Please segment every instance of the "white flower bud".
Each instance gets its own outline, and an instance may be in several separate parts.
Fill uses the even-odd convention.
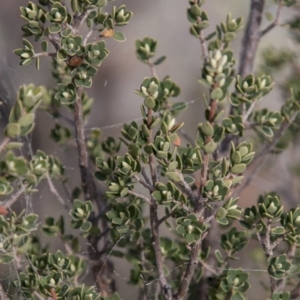
[[[260,88],[264,88],[266,85],[266,79],[264,79],[261,81]]]
[[[216,72],[220,74],[221,73],[223,72],[223,68],[224,67],[220,66],[216,69]]]
[[[271,124],[276,125],[274,124],[278,121],[277,120],[276,118],[270,118],[269,121]]]
[[[118,17],[124,17],[124,11],[125,13],[124,9],[121,9],[118,13]]]
[[[70,94],[67,92],[63,92],[62,95],[64,98],[69,98]]]
[[[212,76],[208,75],[206,75],[206,79],[211,85],[213,83],[213,79]]]
[[[175,122],[175,118],[173,118],[170,122],[168,126],[168,130],[169,130],[174,126]]]
[[[211,58],[210,63],[212,67],[212,68],[216,69],[217,67],[217,61],[215,59]]]
[[[152,97],[155,99],[156,99],[158,95],[158,91],[157,91],[153,93]]]
[[[219,65],[224,66],[228,60],[228,59],[227,55],[222,56],[222,58],[219,62]]]
[[[25,58],[29,58],[31,56],[27,53],[25,52],[21,54],[21,57],[27,59]]]
[[[187,226],[187,230],[190,234],[191,233],[194,227],[195,226],[189,225]]]
[[[219,186],[217,184],[213,189],[213,193],[214,195],[218,195],[219,190]]]
[[[146,96],[150,95],[149,94],[146,87],[144,86],[142,86],[141,89],[142,93]]]
[[[225,79],[224,77],[223,79],[221,79],[219,83],[219,87],[225,86],[224,85],[226,80]]]
[[[145,46],[145,49],[148,54],[150,51],[150,47],[147,43]]]
[[[218,61],[222,58],[222,54],[220,50],[216,50],[215,55],[214,53],[214,58],[217,62]]]

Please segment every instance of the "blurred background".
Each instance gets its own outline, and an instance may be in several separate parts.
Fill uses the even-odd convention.
[[[125,4],[134,14],[128,26],[122,27],[120,31],[126,35],[126,42],[121,43],[111,40],[107,40],[107,47],[110,51],[93,80],[93,87],[86,92],[95,99],[91,115],[86,126],[86,135],[95,127],[101,127],[103,137],[120,135],[121,124],[140,117],[141,98],[134,93],[145,77],[151,76],[150,68],[136,59],[135,52],[135,40],[148,36],[158,40],[157,57],[167,55],[167,60],[156,69],[160,80],[168,74],[183,90],[176,100],[188,103],[187,109],[177,119],[185,123],[184,129],[191,136],[195,136],[198,122],[203,121],[204,106],[203,95],[205,91],[198,82],[203,61],[199,41],[189,34],[189,23],[186,18],[187,0],[119,0],[108,6]],[[22,32],[20,28],[25,23],[20,17],[19,7],[28,5],[26,0],[0,0],[0,96],[2,103],[0,125],[4,128],[11,107],[15,101],[19,85],[32,83],[52,88],[55,83],[51,76],[49,58],[42,58],[40,70],[36,70],[34,64],[24,67],[19,67],[19,58],[12,53],[14,49],[22,47]],[[289,170],[299,162],[299,152],[295,146],[279,156],[270,157],[265,161],[265,165],[241,195],[240,206],[245,207],[257,202],[257,196],[266,191],[276,190],[285,200],[289,199],[288,206],[298,205],[299,193],[297,181]],[[71,185],[78,185],[77,150],[70,144],[59,148],[49,137],[49,131],[54,125],[54,120],[44,112],[39,112],[32,138],[33,150],[39,149],[59,157],[66,166],[66,172],[69,176]],[[268,284],[265,268],[263,254],[256,243],[243,254],[244,259],[236,262],[234,266],[248,268],[252,287],[249,298],[259,295],[257,299],[266,299],[262,282]],[[227,12],[231,12],[234,18],[242,16],[246,22],[249,11],[250,0],[210,0],[204,5],[211,24],[205,31],[206,35],[215,29],[215,25],[226,19]],[[46,184],[41,184],[40,193],[29,200],[24,198],[20,203],[21,207],[42,215],[57,215],[66,213],[50,192]],[[257,71],[261,63],[260,52],[267,47],[278,49],[282,47],[294,49],[295,46],[285,28],[277,27],[264,37],[259,45],[255,67]],[[123,266],[116,260],[115,269],[117,284],[123,299],[135,299],[136,289],[127,285],[129,265]],[[279,87],[275,87],[271,94],[259,105],[278,110],[283,100]],[[244,28],[233,43],[234,52],[238,63]],[[276,8],[273,1],[268,0],[266,4],[266,11],[275,14]],[[293,14],[292,10],[284,9],[280,21],[288,20]],[[7,271],[13,276],[14,270],[11,266],[9,270],[0,271],[0,278],[8,276]],[[270,22],[264,17],[262,29]],[[54,244],[49,246],[55,250],[60,244]],[[280,74],[277,80],[281,80],[284,74]]]

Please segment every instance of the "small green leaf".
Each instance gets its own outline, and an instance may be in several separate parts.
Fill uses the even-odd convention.
[[[22,147],[23,145],[23,143],[17,142],[12,142],[8,143],[5,147],[7,149],[17,149]]]
[[[46,41],[42,41],[41,45],[42,51],[47,52],[48,50],[48,42]]]
[[[178,162],[176,161],[174,161],[170,163],[168,167],[168,171],[170,172],[174,171],[177,167],[178,166]]]
[[[215,143],[212,139],[211,141],[206,144],[205,144],[203,148],[206,154],[210,154],[214,152],[217,148],[217,143]]]
[[[155,60],[153,64],[156,65],[158,65],[162,63],[166,58],[166,56],[163,56],[161,57],[156,60]]]
[[[189,233],[185,236],[185,239],[188,244],[189,242],[189,244],[194,242],[195,240],[194,235]]]
[[[154,108],[156,104],[155,99],[151,96],[147,96],[144,100],[144,105],[148,108],[152,109]]]
[[[246,164],[238,164],[236,165],[231,168],[231,172],[234,174],[238,174],[243,173],[246,169]]]
[[[261,129],[262,133],[266,136],[269,137],[273,137],[273,131],[270,127],[266,126],[262,126]]]
[[[272,228],[271,232],[274,234],[278,234],[280,235],[285,233],[285,228],[281,226],[276,226],[278,227]]]
[[[115,31],[113,37],[116,41],[122,42],[126,41],[126,38],[124,34],[120,32]]]
[[[223,93],[222,89],[218,87],[218,88],[213,89],[213,90],[210,95],[211,99],[218,100],[222,99],[224,94]]]
[[[273,21],[274,19],[273,14],[269,12],[267,12],[265,13],[265,17],[266,17],[268,21]]]
[[[181,181],[181,179],[180,175],[174,172],[166,172],[166,176],[169,180],[179,182],[177,181]]]
[[[220,264],[224,263],[224,259],[221,253],[217,248],[215,251],[216,260],[217,259]]]

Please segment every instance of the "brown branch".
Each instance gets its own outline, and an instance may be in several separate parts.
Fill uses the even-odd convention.
[[[171,286],[167,282],[165,274],[164,275],[163,256],[161,251],[160,242],[159,227],[158,214],[157,210],[158,206],[155,200],[151,197],[150,212],[150,224],[153,241],[153,245],[154,249],[156,265],[157,269],[158,279],[160,286],[162,296],[167,300],[172,300],[172,295]],[[149,157],[148,164],[149,164],[152,183],[154,189],[157,181],[157,177],[154,160],[154,155],[149,153]],[[147,125],[150,133],[148,139],[148,144],[152,143],[152,129],[150,128],[152,121],[153,113],[152,109],[148,108],[147,121]],[[153,63],[148,59],[148,65],[150,66],[152,75],[154,77],[158,77]],[[141,174],[143,174],[144,178],[147,178],[145,172]]]
[[[165,300],[172,300],[172,294],[171,287],[167,282],[164,272],[163,261],[163,257],[161,252],[160,241],[158,222],[157,209],[157,205],[154,199],[151,199],[150,212],[150,224],[152,233],[153,241],[153,245],[155,254],[157,271],[158,275],[158,279],[160,284],[161,292]]]
[[[89,170],[88,161],[88,152],[86,147],[84,131],[82,103],[81,102],[82,88],[77,88],[77,96],[76,100],[74,104],[74,116],[75,126],[76,140],[78,152],[78,156],[81,178],[82,188],[84,193],[84,197],[86,201],[94,199],[94,194],[92,180]]]
[[[244,77],[252,72],[253,69],[254,59],[256,55],[257,47],[260,39],[259,30],[261,24],[263,11],[265,3],[265,0],[251,0],[250,14],[245,33],[243,38],[242,45],[242,53],[241,51],[239,70],[238,74]]]
[[[273,22],[264,29],[259,32],[259,36],[260,38],[266,34],[270,31],[275,27],[280,24],[279,21],[280,14],[283,6],[283,2],[284,1],[280,0],[279,1],[277,9],[276,16]]]
[[[198,255],[201,248],[201,244],[203,239],[205,238],[206,234],[204,234],[202,238],[196,244],[192,246],[190,258],[190,261],[184,275],[180,285],[178,293],[174,296],[174,299],[179,300],[183,300],[189,288],[195,269],[198,264],[198,259],[199,259]]]
[[[26,190],[26,185],[22,185],[20,189],[13,195],[12,196],[3,206],[5,208],[10,208],[18,199]]]
[[[151,203],[150,199],[143,195],[132,191],[128,191],[128,194],[132,195],[143,200],[148,204],[151,205]]]
[[[75,129],[76,139],[78,154],[78,159],[80,171],[81,179],[81,184],[83,191],[85,201],[92,200],[99,207],[101,202],[97,200],[96,186],[89,168],[88,159],[88,153],[85,141],[82,102],[81,103],[82,88],[77,88],[76,92],[77,94],[76,100],[74,104],[74,113]],[[111,295],[114,290],[114,281],[111,276],[112,274],[111,270],[106,267],[112,262],[106,261],[105,264],[99,261],[98,247],[99,237],[92,235],[88,235],[88,248],[90,260],[93,261],[95,256],[99,263],[92,265],[93,274],[98,286],[101,291],[102,295],[106,297]],[[103,217],[102,220],[102,230],[106,231],[105,230],[107,226],[106,221]],[[93,219],[93,226],[98,226],[98,222],[97,219]],[[108,240],[104,240],[104,244],[106,244]],[[102,274],[102,269],[104,271]]]
[[[159,226],[165,221],[172,216],[172,212],[171,214],[163,216],[163,217],[158,220],[157,225],[158,226]]]

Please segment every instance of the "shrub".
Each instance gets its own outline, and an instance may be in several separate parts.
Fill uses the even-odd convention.
[[[14,263],[18,270],[15,278],[2,283],[0,294],[4,300],[15,295],[20,299],[123,299],[117,292],[113,269],[114,257],[122,258],[131,264],[129,284],[138,286],[141,299],[244,299],[250,287],[248,273],[242,268],[234,268],[232,262],[247,245],[249,240],[258,241],[265,255],[264,263],[270,279],[268,287],[269,299],[296,299],[300,294],[298,279],[298,245],[300,230],[300,207],[287,209],[276,192],[267,192],[259,197],[257,204],[243,209],[239,205],[239,194],[251,181],[269,153],[281,153],[297,135],[300,106],[299,73],[297,67],[297,54],[287,50],[267,50],[263,53],[264,63],[270,67],[252,74],[256,49],[261,38],[279,24],[281,9],[296,5],[295,0],[277,0],[277,15],[265,29],[260,30],[264,1],[252,0],[250,14],[243,40],[239,70],[231,46],[243,27],[243,18],[235,18],[230,14],[209,34],[204,34],[209,25],[209,17],[205,11],[204,0],[187,0],[187,15],[192,36],[199,39],[202,51],[202,69],[199,81],[206,89],[203,99],[206,105],[204,122],[198,124],[196,137],[191,137],[182,130],[184,122],[176,122],[177,115],[186,107],[186,103],[173,101],[180,93],[180,87],[168,76],[158,79],[156,69],[167,57],[156,57],[157,41],[149,37],[136,41],[136,57],[150,68],[151,76],[143,79],[135,92],[140,96],[142,122],[132,121],[122,126],[121,137],[102,138],[100,129],[95,127],[89,135],[84,134],[84,122],[89,116],[92,103],[85,90],[93,85],[93,78],[102,62],[109,54],[105,40],[111,38],[119,42],[126,41],[121,27],[130,23],[133,13],[124,6],[114,6],[109,13],[106,6],[112,0],[73,0],[69,2],[54,0],[40,0],[20,8],[25,23],[22,28],[24,34],[23,47],[13,51],[19,57],[21,67],[35,62],[38,69],[40,57],[50,57],[52,61],[52,74],[57,84],[52,88],[32,84],[20,86],[16,102],[11,109],[1,145],[0,178],[0,264]],[[60,111],[65,107],[69,110],[68,127],[57,122],[51,132],[51,138],[60,145],[68,142],[74,129],[78,156],[78,171],[81,177],[81,187],[72,186],[73,192],[61,197],[56,185],[69,186],[68,178],[63,162],[53,155],[39,150],[25,158],[18,150],[30,146],[28,137],[35,128],[35,115],[38,110],[46,111],[58,120],[64,116]],[[42,181],[46,181],[52,192],[69,213],[69,217],[57,216],[41,216],[12,208],[22,195],[31,195],[38,190]],[[285,66],[289,66],[291,70],[287,81],[280,83],[285,100],[279,111],[256,107],[262,98],[271,92],[274,85],[272,75]],[[37,238],[40,230],[50,238],[56,237],[62,241],[64,248],[53,253]],[[299,43],[299,17],[288,22],[295,41]],[[88,272],[93,275],[95,286],[88,286],[81,277]],[[149,283],[158,282],[157,296],[148,293]],[[79,238],[86,241],[88,255],[82,255]],[[42,52],[37,52],[29,38],[41,43]],[[167,236],[161,233],[161,226],[166,226],[172,232]],[[84,25],[89,31],[83,37],[79,32]],[[97,31],[101,32],[92,41],[91,36]],[[72,234],[65,222],[74,229]],[[218,232],[217,224],[224,230]]]

